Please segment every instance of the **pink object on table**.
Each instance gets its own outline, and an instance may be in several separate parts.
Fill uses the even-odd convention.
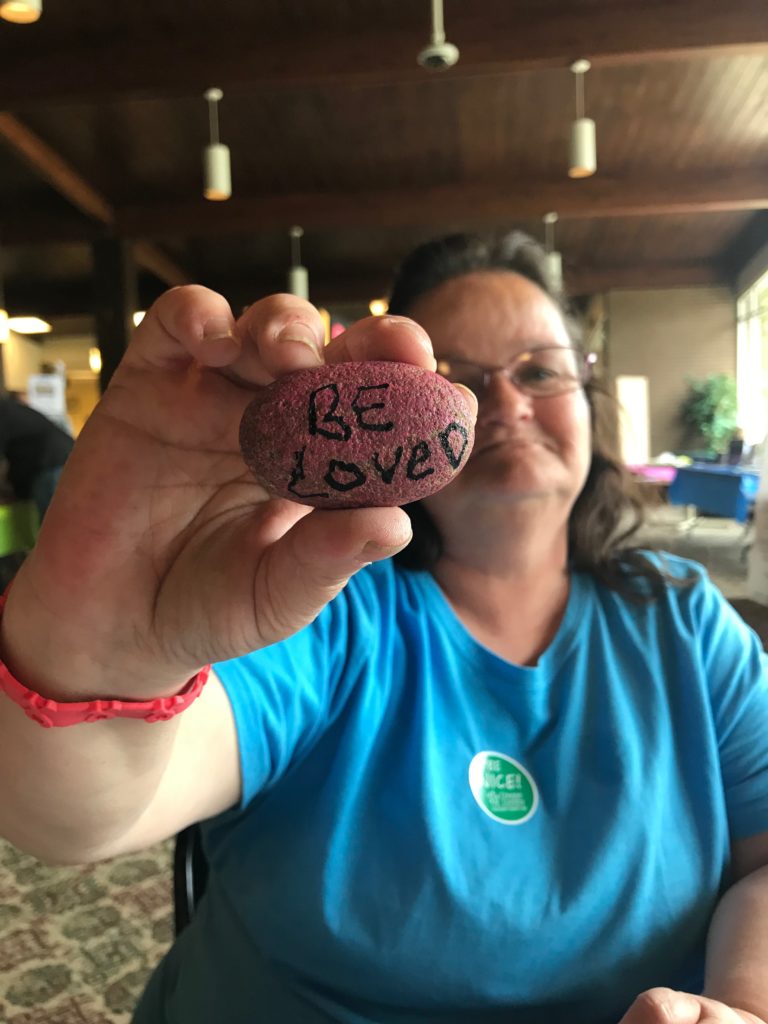
[[[647,481],[656,483],[671,484],[674,480],[677,474],[677,467],[666,465],[643,465],[641,466],[628,466],[629,471]]]

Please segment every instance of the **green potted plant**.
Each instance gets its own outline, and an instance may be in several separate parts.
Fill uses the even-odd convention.
[[[710,453],[720,455],[726,450],[737,425],[737,400],[735,379],[723,373],[710,375],[702,379],[688,378],[689,390],[681,408],[681,418],[684,424],[705,441]]]

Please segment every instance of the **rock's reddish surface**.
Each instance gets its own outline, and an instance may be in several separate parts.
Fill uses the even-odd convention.
[[[397,362],[380,361],[329,365],[288,374],[260,391],[244,412],[240,428],[240,446],[247,465],[272,494],[312,506],[330,508],[404,505],[443,488],[464,465],[471,451],[474,438],[473,423],[463,395],[435,372]]]

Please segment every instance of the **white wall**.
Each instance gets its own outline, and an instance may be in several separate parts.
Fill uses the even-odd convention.
[[[607,364],[612,376],[624,375],[648,377],[649,386],[649,408],[652,457],[666,450],[679,450],[684,446],[685,430],[679,420],[679,410],[687,391],[686,376],[700,378],[715,373],[736,374],[736,303],[734,294],[727,287],[702,287],[642,291],[616,290],[607,295]]]

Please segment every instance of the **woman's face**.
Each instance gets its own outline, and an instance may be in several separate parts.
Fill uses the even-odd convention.
[[[550,397],[534,397],[521,393],[504,374],[493,374],[485,394],[480,399],[474,449],[463,471],[442,491],[425,500],[426,507],[436,513],[447,503],[481,500],[508,502],[547,498],[572,506],[585,482],[591,459],[590,409],[582,388]],[[419,298],[408,314],[429,333],[439,365],[441,358],[463,359],[490,367],[507,366],[520,352],[545,346],[568,347],[570,342],[565,325],[555,305],[539,287],[520,275],[504,271],[485,271],[472,273],[447,281]]]

